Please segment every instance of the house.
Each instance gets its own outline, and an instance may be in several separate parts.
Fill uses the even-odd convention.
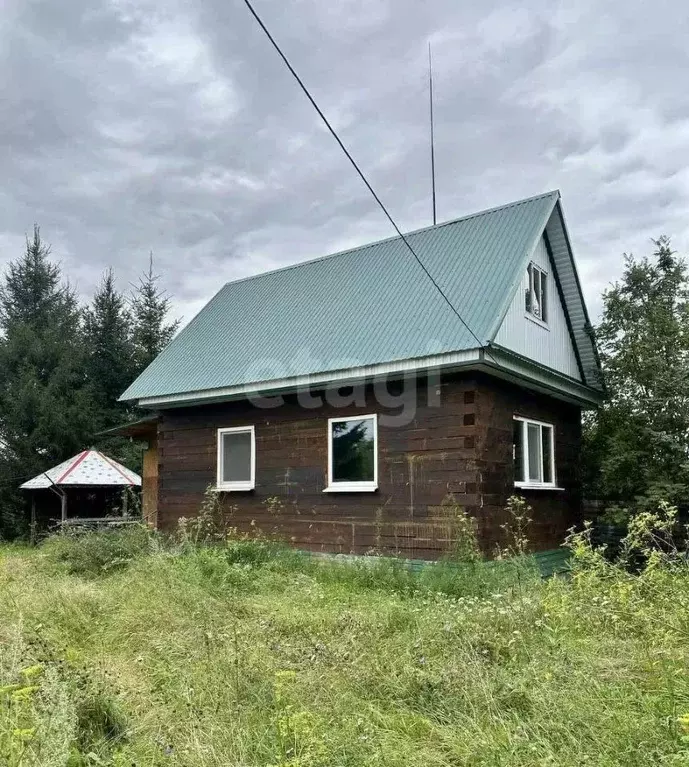
[[[207,487],[213,486],[237,526],[279,535],[301,548],[340,552],[392,551],[414,557],[435,558],[452,547],[455,527],[451,498],[477,518],[481,543],[488,552],[501,538],[507,497],[517,492],[534,507],[530,537],[537,550],[559,546],[568,528],[580,520],[579,462],[582,408],[595,408],[602,396],[600,369],[558,192],[551,192],[410,233],[407,239],[430,274],[432,281],[399,236],[227,284],[121,396],[158,415],[149,423],[148,481],[157,484],[157,527],[172,530],[180,518],[196,515]]]

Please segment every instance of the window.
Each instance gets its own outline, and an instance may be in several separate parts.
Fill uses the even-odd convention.
[[[229,491],[252,490],[255,486],[255,440],[254,426],[218,429],[217,485],[217,489]]]
[[[550,424],[514,417],[513,453],[514,457],[515,485],[520,486],[544,486],[555,487],[554,434],[554,427]]]
[[[325,490],[329,492],[339,491],[346,492],[372,491],[377,489],[377,415],[367,415],[354,418],[333,418],[328,420],[328,486]]]
[[[532,263],[530,263],[528,269],[528,278],[529,282],[526,294],[526,312],[536,318],[547,323],[547,273]]]

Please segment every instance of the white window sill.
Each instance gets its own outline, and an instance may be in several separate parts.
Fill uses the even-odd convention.
[[[236,483],[231,485],[219,485],[213,488],[212,487],[213,492],[243,492],[255,489],[255,483]]]
[[[516,488],[520,489],[533,490],[542,490],[561,491],[565,491],[565,488],[556,486],[551,484],[545,484],[523,483],[515,482],[514,484]]]
[[[542,328],[550,331],[549,325],[545,322],[529,312],[525,310],[525,318]]]
[[[344,483],[340,483],[331,485],[323,489],[323,493],[345,493],[368,492],[375,492],[378,488],[377,484],[367,483],[348,484]]]

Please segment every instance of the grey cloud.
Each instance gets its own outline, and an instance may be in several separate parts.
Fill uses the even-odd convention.
[[[0,169],[0,264],[17,255],[24,234],[36,220],[85,298],[108,265],[114,265],[123,287],[135,279],[151,248],[180,314],[188,319],[225,281],[391,235],[389,226],[240,1],[76,0],[62,5],[44,0],[8,2],[0,23]],[[622,251],[648,252],[650,239],[666,231],[681,251],[689,249],[689,177],[682,162],[689,149],[689,98],[683,86],[689,21],[679,1],[560,4],[535,0],[518,7],[503,0],[487,3],[442,0],[426,5],[410,0],[256,1],[256,5],[401,226],[410,229],[430,223],[426,43],[433,39],[435,59],[439,214],[445,219],[559,186],[590,305],[597,312],[600,291],[620,273]]]

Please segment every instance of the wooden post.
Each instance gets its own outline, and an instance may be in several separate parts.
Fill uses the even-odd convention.
[[[67,496],[65,491],[63,489],[61,499],[61,520],[63,524],[67,518]]]
[[[128,517],[128,489],[129,488],[125,487],[122,492],[122,513],[124,517]]]
[[[158,461],[157,435],[149,439],[149,447],[143,452],[143,470],[141,500],[142,515],[145,523],[156,529],[157,525],[158,487],[159,472]]]
[[[35,492],[31,492],[31,513],[30,536],[30,542],[32,546],[36,544],[36,509]]]

